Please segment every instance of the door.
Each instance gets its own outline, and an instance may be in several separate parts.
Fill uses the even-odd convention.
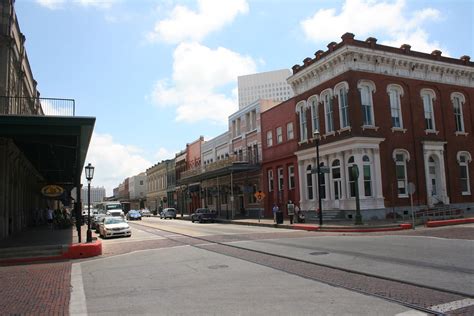
[[[430,204],[436,204],[443,201],[439,195],[440,190],[439,189],[439,167],[435,159],[431,156],[430,158],[429,156],[428,167],[428,192],[429,194],[428,199],[430,200]]]

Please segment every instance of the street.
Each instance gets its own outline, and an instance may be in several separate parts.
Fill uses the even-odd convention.
[[[73,263],[72,274],[71,314],[148,314],[171,315],[181,314],[206,315],[264,314],[321,315],[397,315],[415,309],[419,312],[438,311],[454,314],[472,310],[474,272],[470,264],[474,258],[474,225],[431,230],[435,233],[442,231],[463,232],[463,239],[441,238],[426,236],[424,231],[388,234],[349,234],[312,232],[223,224],[201,224],[178,220],[161,220],[156,217],[130,223],[133,228],[132,237],[103,240],[103,257]],[[464,238],[467,230],[470,239]],[[338,267],[344,270],[336,270],[329,267]]]

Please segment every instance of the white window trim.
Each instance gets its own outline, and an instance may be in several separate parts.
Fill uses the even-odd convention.
[[[404,161],[403,163],[404,167],[405,179],[405,183],[406,193],[404,194],[399,194],[398,191],[398,180],[396,177],[396,169],[395,172],[395,179],[397,183],[397,194],[398,198],[407,198],[409,197],[408,188],[408,182],[409,184],[408,178],[408,174],[407,170],[408,168],[407,163],[409,162],[410,158],[410,154],[408,150],[398,148],[393,150],[392,157],[393,159],[396,167],[398,163],[396,159],[396,155],[401,153],[404,157]]]
[[[287,140],[291,140],[294,139],[294,126],[293,122],[290,122],[286,124],[286,130]],[[287,127],[291,126],[291,134],[292,132],[291,139],[289,136],[289,131],[290,129]]]
[[[361,126],[363,130],[366,129],[373,129],[378,130],[378,127],[376,127],[375,120],[374,110],[373,95],[376,91],[376,86],[374,82],[370,80],[366,80],[364,79],[359,81],[357,85],[357,86],[359,90],[361,106],[363,106],[362,103],[361,91],[363,87],[368,87],[369,89],[369,94],[370,108],[372,120],[372,124],[367,125],[363,122],[362,126]]]
[[[273,188],[272,182],[274,182],[273,175],[273,169],[269,169],[267,170],[268,190],[269,192],[273,192],[274,186]]]
[[[425,111],[424,96],[427,95],[429,96],[431,101],[430,104],[430,110],[432,114],[432,122],[433,128],[431,129],[427,129],[425,125],[425,133],[426,135],[430,134],[434,134],[438,135],[439,131],[436,130],[436,126],[434,108],[434,102],[436,99],[436,93],[431,89],[425,88],[420,90],[420,96],[422,100],[424,119],[426,119],[425,115]]]
[[[331,135],[335,134],[334,113],[334,105],[332,101],[333,97],[333,93],[332,89],[328,88],[328,89],[323,90],[320,95],[320,99],[323,104],[324,108],[325,129],[325,136]],[[331,110],[332,130],[328,130],[329,125],[328,122],[328,102],[326,102],[325,97],[329,95],[329,103],[330,101],[332,107]]]
[[[280,126],[276,128],[276,144],[280,144],[283,143],[284,139],[283,141],[283,130],[282,126]],[[279,141],[279,136],[281,136],[281,141]],[[280,132],[280,133],[277,132],[281,131]]]
[[[267,147],[272,147],[273,145],[273,134],[272,130],[268,130],[270,131],[267,131],[266,136],[266,141]]]
[[[278,191],[283,191],[284,183],[284,176],[283,167],[279,167],[278,169],[277,167],[278,186]],[[280,172],[281,170],[281,174]]]
[[[340,96],[340,91],[345,88],[347,93],[346,97],[347,105],[347,109],[349,109],[349,84],[345,81],[344,81],[335,85],[334,90],[334,94],[338,99],[339,107],[339,111],[340,129],[338,130],[339,134],[343,131],[347,130],[351,131],[351,127],[349,117],[349,113],[347,113],[347,118],[348,124],[347,126],[343,126],[342,115],[342,110]]]
[[[298,113],[299,126],[300,134],[300,139],[299,144],[302,144],[307,142],[308,141],[307,128],[307,121],[306,124],[306,132],[303,131],[303,123],[302,125],[303,120],[306,120],[305,112],[306,108],[306,101],[302,101],[298,102],[295,109],[296,113]],[[306,133],[306,137],[304,139],[304,137]]]
[[[466,151],[461,151],[457,153],[457,162],[459,166],[464,165],[466,165],[467,171],[467,191],[461,191],[461,195],[465,196],[470,195],[471,195],[471,190],[469,172],[469,165],[472,161],[472,157],[470,153]],[[461,156],[465,156],[467,157],[467,161],[465,162],[461,162],[460,160]]]
[[[295,167],[294,165],[290,165],[287,167],[288,175],[288,189],[290,190],[294,189],[296,185],[295,180]],[[291,178],[293,178],[293,186],[291,186]],[[292,167],[293,171],[291,173],[291,169]]]
[[[403,118],[403,114],[401,98],[404,96],[404,92],[403,87],[397,84],[389,84],[386,90],[389,97],[390,117],[392,118],[391,114],[392,106],[390,94],[391,90],[397,92],[398,106],[399,104],[398,113],[400,122],[400,126],[396,127],[392,125],[392,132],[395,131],[401,131],[406,132],[406,129],[404,129]]]
[[[319,97],[318,95],[314,95],[307,99],[307,105],[310,109],[311,111],[311,115],[312,133],[310,134],[313,134],[315,130],[320,128],[319,113]],[[315,114],[316,116],[318,125],[317,128],[315,127],[314,120]],[[313,101],[315,101],[315,105],[313,107]]]
[[[453,92],[450,97],[452,105],[453,105],[453,113],[454,111],[454,104],[455,98],[459,98],[459,102],[462,130],[458,131],[456,130],[455,132],[456,136],[460,135],[464,135],[466,134],[464,120],[463,106],[465,102],[465,98],[463,94],[459,92]]]

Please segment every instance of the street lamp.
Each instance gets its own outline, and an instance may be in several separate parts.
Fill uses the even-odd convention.
[[[85,168],[85,172],[86,178],[88,182],[88,221],[87,238],[86,242],[92,242],[91,222],[90,215],[90,189],[91,181],[93,178],[94,174],[94,170],[95,168],[89,163]]]
[[[359,189],[358,182],[359,174],[359,170],[357,165],[353,165],[352,168],[352,173],[355,183],[356,206],[355,223],[355,225],[362,225],[362,219],[360,211],[360,206]]]
[[[321,177],[320,163],[319,146],[321,137],[320,134],[319,130],[316,129],[313,134],[315,140],[316,148],[317,169],[317,179],[318,193],[319,219],[319,223],[320,227],[323,225],[322,210],[321,185],[321,181],[320,177]]]

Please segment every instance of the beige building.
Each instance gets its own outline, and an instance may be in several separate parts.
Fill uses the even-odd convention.
[[[146,192],[147,207],[152,211],[158,211],[159,209],[167,206],[167,177],[168,173],[171,168],[171,160],[166,160],[158,163],[146,170],[147,178],[147,194]]]

